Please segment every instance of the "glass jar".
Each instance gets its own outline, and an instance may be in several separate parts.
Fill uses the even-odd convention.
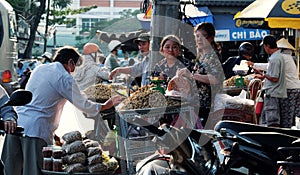
[[[43,169],[45,170],[52,171],[53,167],[53,162],[52,158],[44,158],[43,161]]]
[[[52,150],[53,151],[51,146],[46,146],[48,147],[43,147],[42,153],[43,151],[43,157],[46,158],[51,158],[52,154]]]
[[[52,151],[52,155],[53,159],[61,159],[63,154],[62,148],[60,147],[54,147]]]
[[[62,168],[62,159],[53,159],[53,171],[58,172],[62,172],[63,171]]]

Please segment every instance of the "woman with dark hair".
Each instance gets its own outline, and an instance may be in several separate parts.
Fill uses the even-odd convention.
[[[188,76],[195,80],[199,95],[199,112],[198,116],[202,119],[202,125],[204,126],[206,122],[210,112],[213,108],[214,98],[216,94],[222,91],[222,87],[224,78],[224,75],[221,62],[219,53],[217,50],[217,45],[214,39],[215,37],[215,29],[212,23],[204,22],[195,26],[194,31],[195,38],[197,49],[197,55],[193,72],[193,74],[187,71],[183,70],[179,71],[181,75]]]
[[[58,50],[54,58],[54,62],[49,64],[42,64],[34,69],[30,77],[25,89],[33,93],[32,101],[26,105],[17,107],[16,110],[18,114],[18,124],[24,127],[24,133],[26,137],[23,137],[15,135],[6,135],[2,153],[2,157],[5,167],[5,173],[11,175],[23,174],[24,175],[41,175],[42,173],[43,158],[42,151],[43,147],[53,144],[54,134],[55,130],[58,128],[63,108],[66,102],[69,101],[80,110],[92,116],[97,115],[100,111],[108,109],[112,107],[120,102],[120,96],[114,97],[102,104],[93,102],[87,99],[80,91],[76,83],[71,74],[75,70],[75,66],[79,64],[81,60],[81,56],[74,47],[65,46]]]

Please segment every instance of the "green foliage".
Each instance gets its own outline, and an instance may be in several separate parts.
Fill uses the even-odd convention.
[[[129,18],[136,17],[137,14],[140,13],[140,10],[136,10],[132,12],[132,9],[126,9],[119,13],[121,15],[121,19],[125,19]]]
[[[68,8],[66,7],[72,3],[72,0],[54,0],[52,5],[54,5],[52,6],[56,9],[61,9]]]
[[[74,24],[76,23],[75,19],[67,19],[67,16],[70,15],[80,14],[88,11],[94,8],[97,8],[97,6],[93,5],[95,6],[90,6],[78,9],[72,10],[72,9],[68,7],[61,9],[54,9],[50,10],[50,16],[52,16],[52,19],[49,19],[49,25],[60,24]],[[56,5],[54,4],[53,6],[55,7]]]

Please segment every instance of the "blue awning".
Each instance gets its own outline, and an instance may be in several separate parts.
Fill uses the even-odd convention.
[[[192,6],[199,10],[198,11],[197,14],[191,14],[191,10],[186,9],[185,12],[185,18],[182,20],[186,23],[191,24],[194,26],[202,22],[207,22],[214,23],[214,19],[213,15],[209,9],[209,8],[205,6],[203,7],[196,7],[190,4],[188,5],[191,6]]]
[[[215,14],[214,17],[214,25],[216,29],[216,35],[215,40],[219,42],[220,41],[238,41],[257,40],[262,40],[264,36],[270,34],[270,30],[261,29],[239,28],[236,27],[235,22],[233,19],[233,15],[229,14]]]

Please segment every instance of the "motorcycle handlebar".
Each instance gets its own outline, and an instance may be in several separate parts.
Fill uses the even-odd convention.
[[[14,133],[11,133],[14,135],[23,136],[24,128],[19,126],[18,125]],[[0,120],[0,135],[2,135],[6,134],[4,126],[4,121],[2,120]]]

